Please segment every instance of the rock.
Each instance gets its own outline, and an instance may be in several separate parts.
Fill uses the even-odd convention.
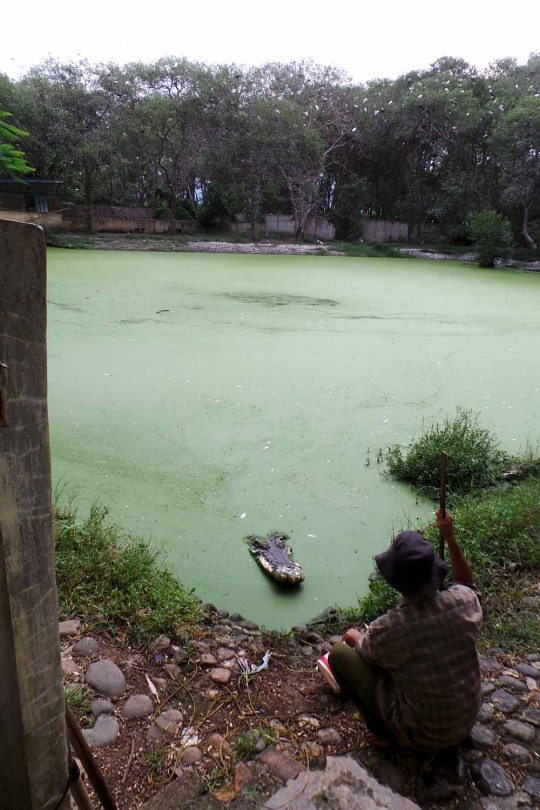
[[[506,744],[502,749],[502,753],[505,758],[512,763],[517,763],[523,765],[528,765],[532,763],[533,759],[529,751],[521,745],[514,743]]]
[[[486,723],[490,722],[493,718],[494,712],[494,708],[492,704],[484,702],[481,707],[477,717],[478,722]]]
[[[320,743],[324,746],[339,746],[342,742],[342,736],[335,728],[329,727],[327,728],[319,729],[317,733],[318,738]]]
[[[210,677],[213,682],[219,684],[224,685],[228,683],[231,677],[231,673],[230,670],[223,668],[215,668],[210,671]]]
[[[150,646],[151,649],[154,653],[166,651],[171,645],[171,640],[167,635],[162,634],[153,640]]]
[[[99,661],[91,663],[88,668],[85,675],[85,681],[97,691],[111,697],[118,697],[124,693],[126,689],[126,680],[120,669],[112,660],[104,659]]]
[[[332,645],[342,642],[342,636],[340,635],[332,635],[327,638],[328,642]]]
[[[80,632],[81,626],[81,621],[77,620],[66,620],[59,623],[59,632],[60,638],[68,638],[76,636]]]
[[[183,713],[177,710],[170,709],[157,716],[149,728],[147,734],[148,739],[159,740],[165,736],[174,737],[180,732],[183,719]]]
[[[530,662],[535,662],[539,660],[540,660],[540,656],[539,656],[536,654],[527,654],[526,656],[526,660]]]
[[[163,678],[158,678],[154,677],[152,680],[155,685],[160,691],[164,691],[167,687],[167,680]]]
[[[347,757],[328,757],[325,770],[310,771],[308,775],[301,774],[271,797],[264,805],[269,810],[277,810],[285,807],[289,810],[311,810],[317,807],[326,807],[338,810],[345,808],[352,810],[420,810],[417,804],[395,793],[387,787],[381,785],[351,757]]]
[[[526,684],[514,677],[506,675],[500,675],[497,679],[506,689],[512,692],[517,693],[524,693],[528,692]]]
[[[540,709],[533,708],[527,707],[523,712],[523,718],[529,723],[536,727],[540,727]]]
[[[311,741],[304,741],[301,745],[301,749],[307,752],[309,756],[317,758],[323,756],[323,750],[322,746],[315,742]]]
[[[258,624],[248,621],[244,620],[240,620],[242,621],[238,622],[239,626],[245,630],[250,631],[257,631],[260,629]]]
[[[114,717],[102,715],[98,717],[93,728],[89,729],[84,729],[82,732],[88,745],[92,748],[103,748],[115,744],[118,738],[120,729],[118,723]]]
[[[172,644],[168,652],[168,653],[176,664],[182,663],[188,660],[189,656],[188,652],[184,649],[180,647]]]
[[[476,724],[472,729],[470,733],[470,737],[476,747],[486,749],[495,746],[497,742],[497,738],[493,731],[480,724]]]
[[[479,750],[474,748],[466,749],[461,751],[462,756],[465,761],[469,763],[474,763],[479,761],[484,756],[483,752]]]
[[[498,689],[490,695],[490,700],[494,705],[498,709],[505,714],[510,714],[516,711],[520,704],[519,700],[502,689]]]
[[[72,653],[78,655],[89,657],[93,657],[99,654],[99,642],[91,637],[84,637],[73,646]]]
[[[227,755],[232,752],[232,748],[228,741],[224,739],[222,735],[218,733],[212,733],[206,741],[207,750],[211,750],[215,755],[219,756],[220,751],[222,755]]]
[[[535,729],[531,726],[518,720],[512,720],[504,723],[502,727],[505,733],[521,741],[529,744],[534,741],[536,734]]]
[[[194,765],[198,763],[202,760],[202,753],[199,748],[194,746],[190,746],[183,751],[180,758],[183,766],[188,767]]]
[[[257,760],[266,765],[272,773],[284,781],[288,781],[289,779],[293,779],[304,770],[303,766],[291,757],[284,753],[277,751],[275,747],[271,746],[258,755]]]
[[[525,608],[534,610],[540,608],[540,596],[524,596],[522,599],[522,604]]]
[[[78,664],[70,658],[62,658],[61,663],[62,673],[65,675],[79,674],[80,670]]]
[[[522,788],[530,795],[537,799],[540,799],[540,779],[532,777],[528,779],[523,783]]]
[[[235,652],[228,648],[223,647],[219,647],[216,653],[217,658],[219,661],[223,661],[231,659],[235,657]],[[214,659],[214,665],[218,662]]]
[[[492,647],[488,649],[488,653],[490,656],[497,655],[504,655],[504,651],[499,647]]]
[[[137,694],[128,698],[121,711],[121,716],[126,719],[131,719],[148,716],[153,713],[153,704],[151,699],[148,695],[142,694]]]
[[[324,640],[320,634],[314,631],[309,630],[302,632],[302,638],[306,641],[312,644],[319,644]]]
[[[496,685],[491,682],[487,681],[483,681],[482,684],[482,692],[483,696],[486,696],[496,690]]]
[[[199,662],[201,666],[208,667],[216,666],[217,660],[215,656],[209,653],[205,653],[200,656]]]
[[[195,644],[194,645],[201,654],[206,654],[210,652],[210,647],[211,649],[210,643],[207,641],[197,641],[193,643]]]
[[[176,680],[180,677],[181,673],[180,667],[176,664],[172,663],[163,664],[163,668],[166,673],[172,680]]]
[[[127,662],[127,666],[131,668],[131,665],[139,666],[140,667],[145,665],[145,657],[140,653],[132,653],[128,655]]]
[[[182,771],[180,776],[158,792],[150,801],[144,803],[140,810],[177,810],[181,807],[185,810],[203,807],[207,810],[213,810],[220,807],[219,802],[210,799],[203,804],[199,804],[199,797],[205,792],[206,788],[201,778],[193,769]]]
[[[95,718],[97,718],[103,714],[113,714],[115,710],[114,705],[109,701],[102,699],[97,699],[91,702],[91,711]]]
[[[473,766],[473,772],[476,778],[477,783],[482,791],[487,795],[491,795],[503,797],[509,796],[513,791],[514,787],[501,765],[486,757],[478,763]]]
[[[238,613],[235,613],[229,616],[230,620],[234,623],[238,623],[244,620],[242,615]]]
[[[501,671],[502,667],[500,662],[492,658],[479,654],[480,669],[483,674],[489,675],[493,675]]]
[[[534,679],[540,678],[540,669],[535,667],[530,664],[518,664],[515,668],[517,672],[526,677],[530,677]]]

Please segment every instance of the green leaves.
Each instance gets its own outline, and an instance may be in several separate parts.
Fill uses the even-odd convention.
[[[28,136],[27,132],[12,125],[6,119],[12,117],[11,113],[4,110],[0,109],[0,174],[5,174],[15,180],[34,171],[26,162],[25,153],[18,149],[15,144],[20,140]]]

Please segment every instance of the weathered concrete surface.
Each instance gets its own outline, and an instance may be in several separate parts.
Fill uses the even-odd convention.
[[[47,399],[45,241],[41,227],[0,219],[0,361],[9,368],[0,367],[0,387],[4,404],[0,430],[0,662],[0,764],[1,806],[21,810],[53,810],[57,805],[68,781],[64,704],[61,677],[57,595],[55,583]]]
[[[265,807],[272,810],[285,807],[289,810],[313,810],[319,807],[330,807],[334,810],[375,810],[380,807],[390,810],[421,810],[417,804],[395,793],[388,788],[381,785],[374,779],[352,757],[328,757],[325,770],[300,774],[266,802]]]

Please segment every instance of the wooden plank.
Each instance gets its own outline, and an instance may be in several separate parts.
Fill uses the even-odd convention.
[[[55,810],[68,783],[67,751],[58,631],[58,609],[54,570],[54,552],[47,400],[46,329],[46,264],[43,232],[38,226],[0,219],[0,384],[4,427],[0,427],[0,663],[0,761],[1,807],[23,810]]]

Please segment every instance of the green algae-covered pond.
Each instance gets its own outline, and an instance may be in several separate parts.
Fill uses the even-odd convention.
[[[407,522],[428,517],[431,504],[418,503],[409,489],[386,480],[376,462],[377,449],[408,441],[433,420],[453,412],[457,404],[481,412],[483,424],[498,434],[505,448],[514,451],[540,436],[540,276],[435,261],[63,250],[49,250],[49,401],[54,479],[75,493],[82,512],[97,498],[105,503],[117,524],[164,547],[169,566],[204,599],[270,627],[285,628],[314,616],[328,605],[351,604],[366,591],[372,555],[387,545],[393,533]],[[276,529],[290,534],[295,553],[307,576],[304,584],[293,592],[277,588],[260,570],[246,549],[244,536]]]

